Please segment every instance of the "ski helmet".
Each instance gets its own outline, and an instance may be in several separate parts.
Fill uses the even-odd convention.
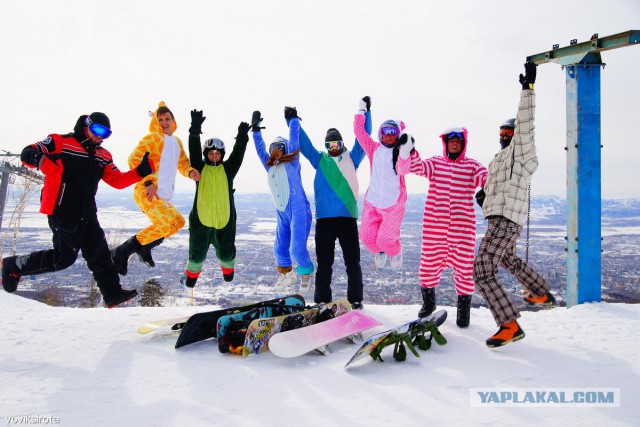
[[[225,155],[225,145],[223,141],[217,138],[212,138],[206,140],[204,144],[203,154],[205,159],[205,163],[212,164],[208,158],[208,153],[211,151],[216,151],[220,152],[221,158],[221,162]]]
[[[505,120],[500,127],[500,129],[515,129],[515,126],[516,118],[511,118],[506,120]]]

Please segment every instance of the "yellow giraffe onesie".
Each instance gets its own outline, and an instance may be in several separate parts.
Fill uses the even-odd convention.
[[[187,178],[195,169],[191,167],[181,141],[177,136],[171,139],[177,141],[177,147],[173,147],[177,153],[177,164],[167,164],[161,161],[163,152],[165,148],[165,134],[163,133],[157,118],[157,109],[152,115],[149,127],[150,133],[143,138],[128,158],[129,166],[138,165],[146,152],[150,152],[149,159],[156,167],[156,171],[137,183],[134,189],[134,200],[139,207],[148,217],[152,224],[137,234],[137,240],[143,246],[159,239],[171,236],[179,231],[185,224],[185,219],[180,213],[170,202],[170,196],[166,199],[161,197],[148,200],[146,196],[146,187],[153,184],[157,190],[159,183],[159,174],[163,173],[162,167],[168,171],[170,167],[176,168],[179,173]],[[174,118],[172,130],[175,132],[177,125]],[[162,100],[157,107],[167,107]],[[174,193],[172,187],[170,193]]]

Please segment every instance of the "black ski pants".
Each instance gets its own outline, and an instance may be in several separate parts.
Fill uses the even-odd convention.
[[[360,250],[356,218],[336,217],[334,218],[324,218],[316,219],[315,240],[316,245],[317,269],[315,280],[315,288],[314,301],[326,303],[332,301],[332,294],[331,285],[334,259],[335,255],[335,243],[337,239],[342,249],[347,275],[347,297],[350,303],[361,302],[363,298],[363,291],[362,272],[360,264]]]
[[[120,292],[121,288],[118,274],[113,264],[105,236],[97,218],[87,219],[77,219],[50,215],[47,220],[53,233],[53,249],[34,252],[28,255],[16,257],[16,263],[20,276],[35,275],[62,270],[72,266],[77,258],[78,252],[82,250],[82,255],[91,271],[104,298],[108,298]]]

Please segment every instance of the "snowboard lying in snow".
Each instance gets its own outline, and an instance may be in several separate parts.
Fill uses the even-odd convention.
[[[297,357],[338,340],[344,338],[354,335],[371,328],[382,325],[379,321],[358,311],[351,311],[345,314],[323,322],[297,329],[276,334],[271,337],[269,341],[269,348],[273,354],[280,357],[287,358]]]
[[[172,325],[172,330],[181,332],[176,343],[175,348],[179,348],[183,346],[211,338],[216,337],[216,326],[219,318],[229,314],[248,311],[254,308],[260,307],[282,305],[288,305],[304,307],[305,303],[304,298],[299,295],[291,295],[285,297],[267,300],[243,306],[226,308],[207,312],[197,313],[189,316],[146,322],[138,329],[138,333],[145,334],[156,330],[163,327]]]
[[[328,315],[332,318],[340,316],[351,311],[351,306],[346,298],[342,298],[319,307],[313,307],[304,311],[292,314],[253,320],[247,329],[243,349],[243,356],[246,357],[252,354],[257,354],[265,352],[269,350],[269,341],[275,334],[311,325],[326,317],[323,310],[329,310]],[[318,316],[320,309],[323,312]]]
[[[370,356],[375,360],[383,361],[380,355],[382,349],[394,343],[394,358],[399,361],[405,360],[406,354],[405,343],[416,357],[420,357],[413,346],[417,346],[422,350],[428,350],[431,346],[432,339],[436,341],[439,345],[445,345],[447,341],[437,328],[447,319],[447,312],[444,310],[440,310],[427,317],[409,322],[392,329],[373,335],[366,340],[347,363],[345,367],[360,359]]]

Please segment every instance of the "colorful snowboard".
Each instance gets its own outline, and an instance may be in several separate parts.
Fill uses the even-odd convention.
[[[207,339],[216,337],[216,326],[220,317],[234,313],[247,311],[257,307],[279,304],[305,306],[304,298],[299,295],[291,295],[286,297],[263,301],[245,306],[228,308],[207,312],[197,313],[188,318],[186,323],[174,325],[174,330],[182,330],[175,345],[176,349],[187,345]]]
[[[317,324],[306,327],[276,334],[269,340],[269,347],[272,353],[279,357],[288,358],[300,356],[317,348],[343,338],[345,338],[371,328],[383,325],[375,319],[362,313],[361,311],[351,311],[343,315]]]
[[[268,318],[257,319],[252,322],[247,329],[243,349],[243,356],[246,357],[252,354],[257,354],[265,352],[269,350],[268,342],[274,334],[281,332],[283,327],[288,328],[287,323],[295,322],[295,328],[305,327],[315,323],[319,307],[315,307],[298,313]],[[333,311],[332,317],[337,317],[351,311],[351,306],[346,298],[342,298],[326,305],[326,309]]]
[[[447,312],[444,310],[440,310],[427,317],[409,322],[392,329],[373,335],[366,340],[347,363],[345,367],[360,359],[370,356],[375,359],[380,359],[380,352],[385,346],[410,339],[414,338],[421,333],[424,334],[426,332],[430,333],[429,338],[425,338],[426,349],[430,348],[431,338],[435,339],[438,344],[442,345],[446,344],[446,339],[440,334],[438,327],[447,319]],[[415,355],[419,357],[411,345],[410,348]]]
[[[226,315],[219,318],[216,325],[216,335],[218,342],[218,348],[221,353],[225,353],[230,352],[236,354],[242,354],[244,342],[248,326],[257,319],[286,315],[299,312],[305,309],[304,304],[286,304],[270,304],[260,307],[256,307],[249,310]]]
[[[188,320],[190,316],[168,319],[147,322],[142,325],[138,328],[137,332],[141,334],[146,334],[153,331],[165,326],[174,325],[184,323]]]

